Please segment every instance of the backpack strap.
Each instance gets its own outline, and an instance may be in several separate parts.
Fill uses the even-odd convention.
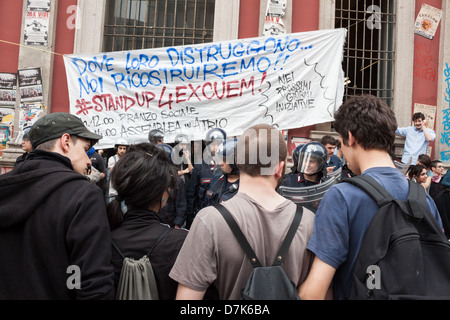
[[[262,265],[242,232],[235,220],[229,212],[224,206],[220,204],[213,205],[221,214],[229,226],[242,248],[254,268],[262,267]]]
[[[222,204],[218,204],[214,206],[222,215],[232,231],[251,263],[254,268],[261,267],[263,266],[258,259],[255,253],[248,242],[235,220],[226,208]],[[297,231],[299,225],[301,221],[303,212],[303,207],[297,205],[297,209],[293,221],[283,242],[275,260],[272,266],[278,266],[282,263],[285,258],[289,249],[291,243]]]
[[[417,220],[423,220],[427,222],[420,225],[427,225],[429,229],[425,232],[429,232],[441,234],[442,228],[434,217],[431,213],[427,205],[427,200],[425,188],[415,182],[409,181],[410,187],[408,197],[408,202],[411,210],[409,215]],[[424,232],[422,229],[418,231]]]
[[[172,230],[172,228],[167,228],[160,236],[152,247],[149,251],[147,255],[148,258],[150,258],[150,256],[154,249],[156,247],[166,234]],[[115,243],[113,239],[111,239],[112,244],[115,250],[118,252],[122,259],[124,259],[126,258],[119,248],[117,244]]]
[[[121,251],[117,245],[114,241],[115,240],[111,239],[112,244],[115,250],[118,252],[122,259],[125,259],[126,258]]]
[[[149,251],[147,255],[148,258],[150,258],[151,254],[155,248],[167,234],[171,231],[172,231],[172,228],[168,227],[159,237],[155,243]]]
[[[385,205],[395,202],[400,208],[404,213],[413,218],[423,218],[417,216],[416,212],[420,212],[417,206],[418,205],[417,200],[426,202],[426,199],[424,193],[420,193],[421,190],[417,188],[419,185],[409,180],[409,191],[407,201],[397,200],[399,199],[394,199],[390,193],[386,191],[386,189],[372,177],[365,175],[359,175],[348,179],[344,179],[343,181],[354,185],[360,188],[372,198],[377,204],[380,208]],[[412,201],[412,207],[411,204],[411,199]]]
[[[273,266],[280,266],[284,260],[288,252],[289,248],[301,222],[303,213],[303,207],[298,205],[297,204],[297,209],[292,223],[285,238],[279,251],[273,263]]]
[[[420,219],[424,218],[423,217],[423,212],[420,208],[420,204],[426,204],[427,202],[426,198],[425,189],[420,185],[419,184],[409,180],[409,192],[407,200],[408,200],[411,210],[411,214],[409,214],[415,218]]]
[[[380,185],[376,180],[369,176],[363,175],[359,175],[354,177],[342,180],[346,182],[356,186],[363,190],[366,193],[376,202],[379,207],[381,207],[395,200],[390,193],[385,190],[385,188]]]

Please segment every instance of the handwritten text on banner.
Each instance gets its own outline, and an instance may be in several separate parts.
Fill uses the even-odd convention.
[[[341,104],[344,89],[342,67],[343,46],[346,36],[346,29],[335,29],[266,37],[184,46],[83,55],[65,55],[64,59],[67,73],[71,113],[80,117],[91,130],[104,136],[97,146],[101,148],[112,147],[118,138],[123,137],[132,143],[147,141],[148,132],[158,127],[166,133],[165,141],[171,143],[179,133],[187,134],[194,140],[202,140],[209,129],[215,127],[223,128],[229,135],[239,135],[247,128],[258,123],[269,123],[283,130],[332,121],[334,112]]]

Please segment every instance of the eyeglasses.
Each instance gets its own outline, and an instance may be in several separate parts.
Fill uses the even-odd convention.
[[[437,166],[437,168],[444,168],[444,166],[440,165],[442,166]]]

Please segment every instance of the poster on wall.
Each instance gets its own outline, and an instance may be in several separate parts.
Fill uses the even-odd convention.
[[[48,46],[48,36],[50,16],[50,12],[40,11],[28,11],[25,18],[24,39],[24,45],[43,46]]]
[[[415,22],[415,33],[428,39],[432,40],[434,37],[440,22],[442,15],[442,10],[431,6],[427,4],[423,4]]]
[[[40,115],[44,110],[43,106],[40,104],[21,104],[20,110],[19,113],[19,129],[22,130],[26,127],[32,126],[38,119]]]
[[[46,12],[50,11],[51,4],[51,0],[27,0],[27,11],[33,11]]]
[[[9,141],[13,126],[14,126],[15,110],[14,108],[2,107],[0,107],[0,150],[7,148],[7,145]]]
[[[43,90],[42,83],[41,68],[30,68],[26,69],[18,70],[20,97],[22,102],[39,102],[43,100]]]
[[[90,130],[104,136],[98,143],[98,148],[112,148],[118,138],[125,138],[131,143],[148,142],[148,133],[153,129],[161,129],[165,135],[165,142],[172,143],[178,134],[186,134],[193,140],[203,140],[208,130],[215,127],[222,128],[230,136],[237,136],[253,125],[263,123],[270,124],[281,130],[285,130],[333,121],[335,112],[342,103],[344,91],[344,77],[342,69],[343,48],[347,33],[346,29],[331,29],[267,37],[251,38],[193,45],[115,52],[64,56],[69,91],[70,113],[79,116]]]
[[[0,73],[0,105],[15,106],[16,101],[17,81],[17,74],[13,73]]]
[[[15,110],[14,108],[6,107],[0,107],[0,123],[3,125],[7,125],[9,126],[14,124]]]
[[[286,12],[286,0],[267,0],[267,5],[263,33],[264,36],[272,36],[286,33],[286,28],[284,23],[283,18]]]
[[[0,152],[5,149],[7,148],[10,137],[10,127],[6,125],[4,125],[0,123]]]
[[[414,106],[414,113],[420,112],[424,114],[425,116],[425,120],[427,121],[426,126],[428,128],[434,131],[434,127],[436,115],[436,111],[437,107],[435,106],[428,105],[424,104],[420,104],[416,103]]]

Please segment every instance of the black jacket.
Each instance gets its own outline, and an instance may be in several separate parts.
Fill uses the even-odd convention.
[[[214,174],[214,170],[215,166],[214,163],[206,163],[203,159],[201,164],[195,164],[191,175],[189,183],[186,187],[187,207],[187,215],[194,215],[206,205],[205,198],[206,192],[209,188],[212,181]]]
[[[93,167],[95,167],[100,173],[104,173],[105,175],[106,176],[95,184],[100,187],[104,193],[105,196],[108,190],[108,182],[106,178],[107,170],[104,159],[103,159],[101,155],[96,152],[94,152],[91,157],[90,159]]]
[[[434,200],[440,214],[443,225],[444,230],[446,237],[450,239],[450,188],[441,191],[436,195]]]
[[[49,299],[114,299],[113,272],[111,261],[111,237],[102,192],[96,185],[92,184],[82,175],[73,171],[70,160],[60,154],[36,150],[29,154],[28,159],[19,164],[11,172],[0,175],[0,299],[30,299],[34,300]]]
[[[125,257],[134,258],[136,261],[146,255],[159,237],[169,226],[162,224],[159,217],[153,212],[144,210],[130,210],[125,215],[122,225],[112,231],[112,238],[119,248]],[[175,299],[178,284],[168,276],[188,233],[185,229],[172,229],[161,241],[155,248],[150,258],[157,285],[160,300],[171,300]],[[115,276],[115,284],[117,287],[123,260],[118,252],[113,249],[113,261]]]

